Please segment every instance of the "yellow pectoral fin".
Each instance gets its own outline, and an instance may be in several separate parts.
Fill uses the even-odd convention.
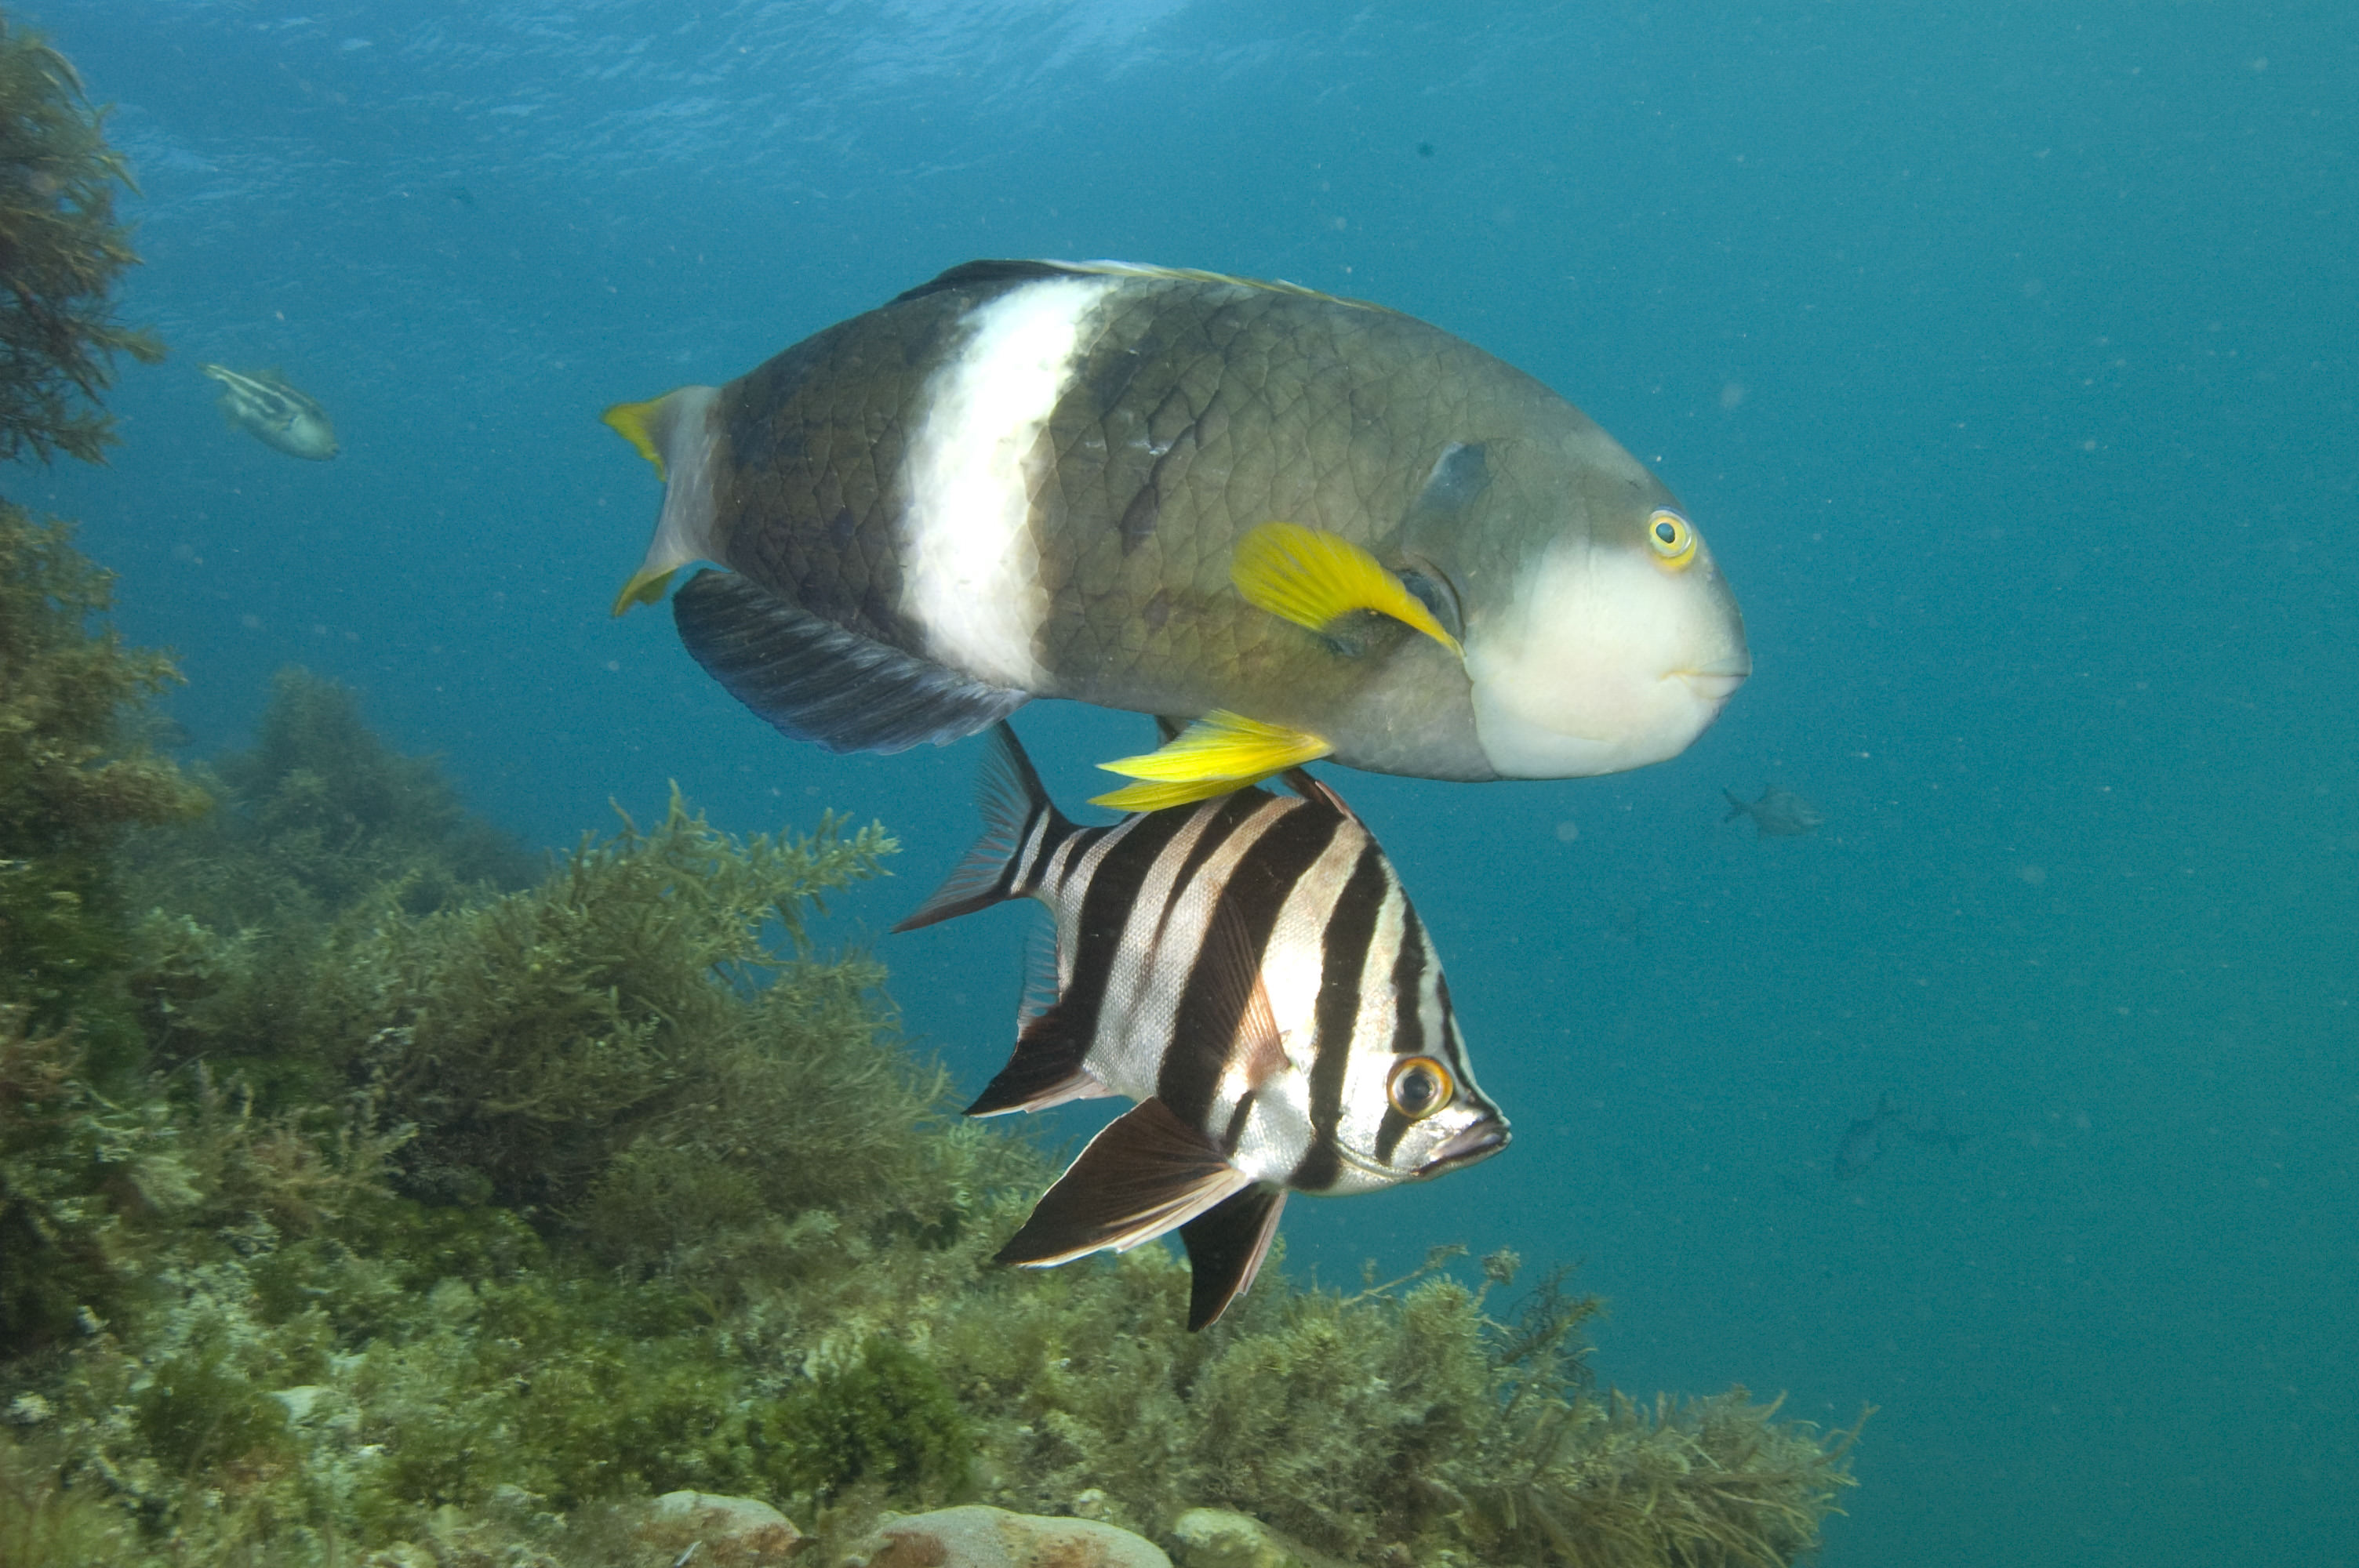
[[[1237,546],[1232,560],[1232,580],[1249,603],[1313,631],[1322,631],[1340,616],[1356,609],[1375,611],[1408,624],[1462,657],[1461,644],[1392,573],[1365,550],[1336,535],[1286,522],[1269,522],[1252,529]]]
[[[644,567],[624,587],[614,602],[612,615],[619,618],[636,604],[652,604],[660,600],[669,588],[677,568],[653,570]]]
[[[607,408],[601,416],[602,420],[628,440],[640,454],[655,467],[660,479],[667,479],[665,460],[652,433],[652,421],[666,399],[660,397],[644,402],[617,404]]]
[[[1260,780],[1328,754],[1333,748],[1324,738],[1217,709],[1192,722],[1182,733],[1154,752],[1099,764],[1105,770],[1143,781],[1094,798],[1092,803],[1125,811],[1148,811],[1214,797],[1256,784]]]

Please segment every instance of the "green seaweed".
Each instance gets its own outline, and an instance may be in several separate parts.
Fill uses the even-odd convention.
[[[115,1045],[123,1033],[104,1031],[120,1011],[118,988],[126,951],[126,918],[113,871],[113,856],[127,833],[139,825],[181,821],[204,809],[207,797],[168,761],[147,751],[130,719],[146,701],[179,677],[164,654],[125,648],[112,629],[91,630],[90,622],[110,606],[112,578],[73,549],[70,524],[40,521],[0,501],[0,1000],[27,1007],[34,1027],[54,1027],[77,1015]]]
[[[826,1368],[769,1405],[763,1422],[776,1431],[771,1475],[791,1495],[825,1503],[858,1482],[870,1480],[897,1494],[933,1501],[964,1478],[973,1453],[970,1423],[938,1371],[907,1346],[882,1335],[873,1336],[842,1366]]]
[[[46,461],[56,452],[95,462],[112,438],[112,423],[96,400],[112,380],[112,361],[120,352],[151,363],[163,354],[151,334],[122,326],[114,317],[114,290],[120,275],[137,261],[113,208],[116,188],[132,185],[125,166],[103,137],[103,114],[91,109],[73,67],[38,37],[0,20],[0,462],[29,455]]]
[[[628,821],[613,839],[583,842],[539,888],[416,920],[381,919],[353,943],[337,946],[321,984],[326,1011],[358,1050],[352,1069],[381,1087],[387,1111],[420,1130],[408,1154],[413,1185],[434,1193],[481,1181],[494,1202],[574,1219],[593,1197],[658,1223],[644,1196],[669,1200],[695,1169],[758,1145],[778,1168],[743,1167],[754,1184],[736,1208],[788,1203],[821,1150],[841,1175],[880,1144],[866,1124],[908,1123],[918,1103],[872,1049],[881,1021],[850,1003],[878,974],[856,958],[826,965],[765,946],[766,924],[800,931],[802,903],[877,872],[893,842],[875,827],[850,833],[833,817],[807,837],[729,840],[674,795],[662,822],[645,833]],[[839,1092],[797,1094],[815,1065],[856,1068],[880,1098],[864,1116]]]
[[[139,1559],[138,1526],[97,1487],[69,1487],[64,1481],[55,1444],[26,1443],[0,1430],[0,1568],[110,1568]]]
[[[229,1465],[275,1457],[287,1447],[287,1408],[226,1366],[223,1350],[218,1348],[174,1357],[155,1368],[147,1387],[134,1399],[135,1428],[149,1454],[189,1474],[202,1474]]]
[[[125,648],[112,631],[89,626],[109,608],[112,578],[73,548],[70,524],[39,520],[0,500],[0,1001],[26,1008],[36,1031],[80,1019],[87,1069],[101,1076],[126,1063],[132,1044],[117,995],[125,936],[109,860],[131,827],[184,819],[205,806],[203,795],[145,746],[131,716],[179,676],[164,654]],[[161,355],[153,339],[114,322],[112,294],[120,274],[136,261],[112,211],[114,189],[129,181],[70,64],[45,42],[0,18],[0,461],[62,453],[95,462],[112,436],[99,396],[118,351],[150,360]]]

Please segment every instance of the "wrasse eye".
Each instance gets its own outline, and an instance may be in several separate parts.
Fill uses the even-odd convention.
[[[1407,1057],[1395,1065],[1388,1079],[1387,1091],[1392,1107],[1412,1120],[1421,1119],[1445,1108],[1454,1097],[1454,1085],[1448,1068],[1442,1063],[1429,1056]]]
[[[1657,555],[1668,566],[1683,569],[1693,559],[1697,546],[1697,535],[1690,524],[1678,514],[1667,509],[1657,509],[1649,517],[1647,527],[1647,540]]]

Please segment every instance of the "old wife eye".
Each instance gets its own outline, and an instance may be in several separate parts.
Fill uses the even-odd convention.
[[[1406,1058],[1393,1068],[1387,1086],[1389,1099],[1394,1108],[1411,1120],[1421,1119],[1441,1109],[1454,1097],[1454,1087],[1447,1066],[1433,1058],[1420,1056]]]

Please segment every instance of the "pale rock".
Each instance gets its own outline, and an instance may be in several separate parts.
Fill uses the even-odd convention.
[[[984,1506],[969,1506],[888,1519],[855,1547],[846,1563],[863,1568],[1171,1568],[1167,1555],[1146,1539],[1114,1526],[1085,1519],[1020,1515]]]
[[[802,1533],[771,1505],[759,1499],[681,1490],[655,1498],[640,1533],[649,1543],[674,1553],[697,1545],[693,1562],[701,1568],[771,1568],[787,1563],[806,1544]]]
[[[363,1568],[437,1568],[436,1556],[424,1547],[405,1540],[375,1552],[364,1560]]]
[[[1259,1520],[1228,1510],[1198,1507],[1181,1515],[1171,1530],[1183,1568],[1307,1568],[1305,1555]]]

